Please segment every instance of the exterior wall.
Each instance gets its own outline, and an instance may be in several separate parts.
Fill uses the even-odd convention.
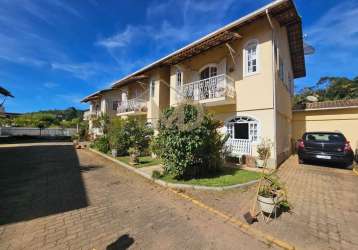
[[[258,21],[240,30],[239,32],[243,37],[239,42],[237,52],[239,52],[236,70],[233,75],[235,82],[237,105],[237,111],[273,109],[273,87],[272,64],[272,31],[266,18],[263,18]],[[243,73],[244,69],[243,62],[244,64],[243,51],[245,46],[251,39],[257,39],[259,43],[258,52],[259,57],[258,62],[259,66],[257,74],[246,76]]]
[[[276,140],[275,135],[274,89],[273,80],[273,54],[272,31],[266,18],[262,18],[256,22],[237,31],[243,38],[230,43],[230,45],[236,52],[233,60],[225,44],[212,49],[206,52],[171,67],[170,74],[170,104],[175,105],[177,101],[176,96],[176,73],[179,68],[183,73],[183,82],[186,83],[197,80],[195,76],[201,68],[208,64],[218,64],[226,59],[226,68],[225,73],[234,79],[236,93],[235,104],[207,107],[208,111],[213,114],[215,118],[225,122],[237,116],[249,116],[259,121],[259,129],[260,137],[269,139],[274,142]],[[258,72],[252,75],[245,76],[244,71],[244,49],[247,43],[254,39],[258,41],[258,63],[259,65]],[[268,163],[270,167],[276,167],[276,153],[274,148]],[[253,144],[253,156],[257,156],[257,144],[261,141]],[[220,131],[225,132],[227,128],[223,127]]]
[[[170,77],[169,68],[165,68],[161,68],[153,71],[151,75],[150,81],[153,80],[155,81],[155,87],[154,96],[149,98],[147,105],[148,106],[147,121],[153,124],[155,128],[157,123],[160,116],[162,110],[168,106],[170,102],[170,94],[169,87]]]
[[[108,114],[110,118],[112,118],[116,116],[117,112],[117,110],[114,110],[113,107],[113,102],[115,101],[119,101],[120,99],[121,91],[117,89],[112,91],[104,93],[104,94],[101,99],[101,104],[102,102],[101,108],[102,112]],[[104,107],[102,106],[105,105]]]
[[[358,148],[358,134],[357,130],[358,126],[358,108],[354,108],[350,109],[323,110],[313,111],[309,111],[293,112],[293,138],[296,140],[302,137],[304,132],[323,131],[339,131],[343,133],[347,139],[347,140],[351,142],[351,145],[354,150]]]
[[[293,76],[289,47],[286,28],[281,26],[273,19],[274,29],[274,44],[277,45],[273,47],[274,60],[273,60],[275,79],[275,105],[276,141],[277,166],[290,156],[291,152],[292,130],[292,99],[293,87],[289,80],[289,76]],[[284,65],[284,80],[282,81],[279,75],[279,58],[281,58]],[[274,50],[276,46],[278,50]]]

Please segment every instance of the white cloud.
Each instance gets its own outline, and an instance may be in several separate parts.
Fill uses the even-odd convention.
[[[329,46],[336,46],[343,47],[347,46],[352,47],[356,47],[358,43],[358,2],[344,2],[338,4],[325,13],[323,16],[306,31],[308,35],[307,40],[313,44],[320,47]]]
[[[93,76],[98,74],[100,72],[106,72],[113,69],[101,64],[94,63],[90,62],[80,63],[66,63],[54,62],[50,64],[52,69],[57,70],[59,70],[71,73],[71,74],[80,79],[86,80]]]
[[[151,29],[150,28],[149,26],[137,26],[127,25],[125,29],[122,31],[116,34],[115,35],[98,41],[97,44],[105,47],[109,49],[120,47],[125,47],[129,45],[133,40],[144,34]]]

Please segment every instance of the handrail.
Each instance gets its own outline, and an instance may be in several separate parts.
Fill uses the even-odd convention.
[[[180,87],[179,87],[177,95],[178,95],[185,99],[190,99],[198,101],[202,100],[215,98],[222,97],[227,97],[234,98],[235,92],[234,79],[229,76],[225,74],[219,75],[204,79],[184,84]]]
[[[122,113],[135,111],[139,111],[146,112],[147,110],[147,102],[144,98],[136,97],[137,98],[128,99],[127,101],[123,101],[119,104],[117,109],[117,113]]]

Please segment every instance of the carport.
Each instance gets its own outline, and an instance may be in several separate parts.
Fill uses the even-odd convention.
[[[342,132],[350,143],[353,149],[354,150],[358,148],[358,99],[351,99],[347,100],[341,100],[318,102],[308,103],[295,106],[293,112],[293,124],[292,139],[299,139],[304,132],[321,131],[337,131]]]

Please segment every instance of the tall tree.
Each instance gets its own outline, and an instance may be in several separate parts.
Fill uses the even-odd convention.
[[[347,99],[351,99],[358,98],[358,75],[356,78],[350,79],[346,77],[321,77],[319,81],[313,86],[302,89],[299,93],[295,95],[294,102],[296,104],[306,102],[306,97],[311,95],[317,97],[319,101],[334,100]]]

